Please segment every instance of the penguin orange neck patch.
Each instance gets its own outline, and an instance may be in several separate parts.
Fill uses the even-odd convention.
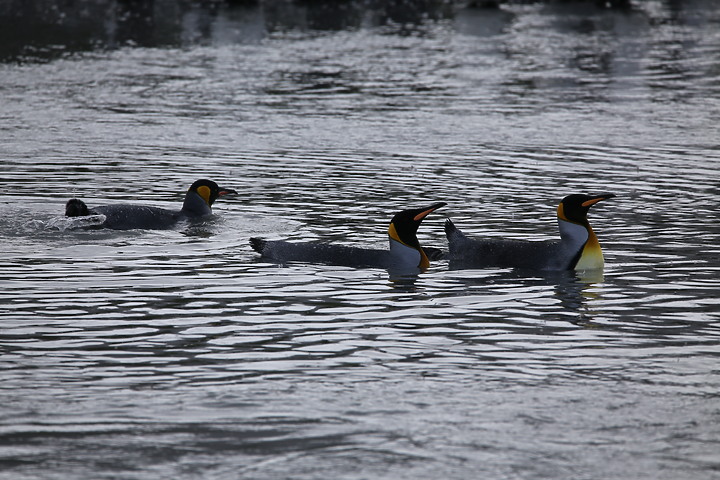
[[[196,191],[205,201],[209,206],[210,204],[210,200],[211,192],[210,188],[204,185],[198,187]]]
[[[558,206],[557,213],[557,217],[562,220],[566,221],[570,221],[566,218],[564,211],[564,207],[563,203],[560,203]]]
[[[392,223],[391,223],[388,229],[388,234],[390,238],[404,245],[406,245],[400,238],[398,234],[394,224]]]

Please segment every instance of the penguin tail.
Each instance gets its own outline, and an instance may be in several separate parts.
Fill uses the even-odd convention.
[[[450,219],[447,219],[444,226],[450,252],[453,252],[458,242],[463,242],[467,240],[466,235],[459,229],[458,229]]]
[[[65,212],[65,216],[70,217],[89,216],[89,210],[86,204],[82,200],[75,198],[69,200],[66,204]]]
[[[444,228],[446,235],[447,239],[454,235],[458,233],[458,229],[457,228],[452,221],[448,218],[445,222]]]
[[[259,253],[262,254],[266,246],[267,242],[266,240],[260,238],[254,237],[249,240],[250,244],[253,249],[254,250]]]

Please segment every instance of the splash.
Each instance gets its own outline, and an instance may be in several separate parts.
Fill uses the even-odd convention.
[[[99,227],[105,222],[106,216],[101,214],[76,217],[69,217],[61,216],[55,217],[46,222],[35,221],[43,224],[43,226],[40,230],[64,231],[71,230],[85,229]]]

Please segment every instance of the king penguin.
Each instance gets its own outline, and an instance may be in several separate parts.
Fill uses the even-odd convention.
[[[171,210],[150,206],[127,204],[108,205],[89,208],[83,201],[76,198],[70,199],[66,204],[65,216],[74,217],[93,215],[105,215],[105,220],[99,227],[122,230],[133,229],[163,229],[172,227],[179,221],[191,219],[198,219],[212,214],[211,206],[219,197],[229,194],[237,194],[233,189],[220,187],[213,181],[202,179],[194,182],[187,191],[182,208],[178,210]]]
[[[417,237],[417,231],[424,218],[434,211],[446,205],[443,201],[427,207],[404,210],[396,214],[392,219],[388,228],[389,250],[363,248],[323,243],[304,243],[281,241],[270,241],[259,238],[251,238],[250,243],[253,249],[264,258],[280,263],[295,261],[310,263],[319,263],[344,266],[384,268],[390,270],[426,270],[429,266],[429,259],[436,257],[437,249],[421,247]]]
[[[604,265],[603,255],[598,239],[588,221],[587,216],[590,207],[601,201],[614,197],[614,194],[587,195],[583,194],[573,194],[565,197],[556,209],[560,236],[560,241],[533,241],[502,239],[472,239],[465,235],[448,219],[445,226],[449,249],[448,258],[452,269],[467,268],[502,267],[541,270],[591,270],[602,269]]]

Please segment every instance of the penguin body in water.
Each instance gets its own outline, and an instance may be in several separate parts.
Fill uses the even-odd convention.
[[[566,270],[585,270],[602,269],[604,264],[603,254],[596,236],[587,219],[587,213],[592,205],[615,196],[614,194],[586,195],[582,194],[574,194],[565,197],[559,204],[557,211],[560,241],[532,241],[488,238],[482,239],[474,239],[467,236],[457,228],[451,220],[446,221],[445,228],[449,249],[448,258],[452,269],[499,267],[553,271]]]
[[[106,218],[98,227],[122,230],[133,229],[161,229],[170,228],[182,220],[197,219],[213,214],[211,207],[215,200],[224,195],[238,193],[232,189],[219,187],[214,181],[202,179],[193,183],[186,194],[182,208],[178,210],[170,210],[157,207],[129,204],[108,205],[90,208],[81,200],[75,198],[67,201],[65,215],[69,217],[79,217],[91,215],[102,215]]]
[[[384,268],[390,270],[407,270],[418,269],[423,270],[429,267],[429,259],[437,257],[437,249],[426,249],[420,246],[417,236],[417,231],[425,216],[447,204],[440,202],[423,208],[403,210],[393,217],[388,228],[389,250],[373,249],[324,243],[305,243],[281,241],[271,241],[258,238],[251,238],[250,243],[253,249],[264,258],[280,263],[292,262],[319,263],[343,266],[358,267]]]

